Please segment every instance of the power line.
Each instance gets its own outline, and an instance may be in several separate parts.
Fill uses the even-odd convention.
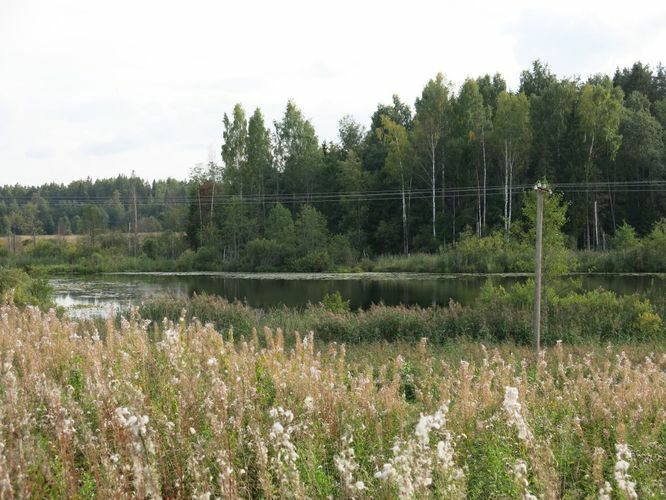
[[[350,202],[375,202],[400,200],[403,195],[402,190],[394,189],[381,190],[320,192],[308,193],[276,193],[263,195],[255,194],[244,195],[242,199],[235,195],[221,194],[214,196],[206,193],[199,195],[201,202],[207,206],[214,205],[242,204],[246,205],[280,203],[288,204]],[[627,193],[666,192],[666,181],[613,181],[611,182],[578,182],[554,184],[553,189],[567,194],[586,193]],[[96,196],[47,196],[43,197],[49,204],[91,204],[99,206],[107,206],[111,201],[110,197]],[[480,186],[464,186],[435,189],[436,196],[453,196],[457,198],[478,197],[484,192]],[[175,195],[159,200],[137,200],[137,205],[143,207],[157,204],[174,205],[185,205],[195,202],[191,196]],[[432,189],[427,188],[404,190],[404,196],[412,200],[428,199],[432,197]],[[6,194],[0,196],[0,200],[28,203],[34,199],[34,194],[12,197]],[[492,185],[485,188],[486,197],[504,195],[505,185]],[[516,195],[532,189],[532,184],[512,185],[512,194]],[[117,198],[122,203],[128,205],[134,201],[130,195]]]

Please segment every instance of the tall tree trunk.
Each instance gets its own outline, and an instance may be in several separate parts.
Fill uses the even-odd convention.
[[[592,166],[593,150],[594,149],[595,137],[593,134],[592,136],[585,169],[586,195],[585,207],[586,215],[586,244],[587,250],[590,250],[591,245],[590,222],[590,193],[589,184]]]
[[[215,180],[213,177],[212,182],[212,192],[210,206],[210,220],[209,222],[212,229],[214,216],[213,214],[214,210],[215,194]]]
[[[614,232],[616,225],[615,212],[614,195],[613,191],[611,187],[611,183],[610,174],[608,174],[607,179],[608,184],[609,200],[611,213],[611,217],[613,229]]]
[[[482,228],[485,228],[486,222],[487,207],[486,200],[487,178],[486,150],[485,145],[485,132],[482,126],[482,142],[483,164],[483,205],[482,224]]]
[[[202,206],[201,197],[200,186],[198,186],[197,189],[197,198],[199,211],[200,225],[200,229],[202,226]]]
[[[403,237],[403,251],[406,256],[409,252],[408,245],[408,241],[407,218],[407,212],[405,190],[405,183],[404,172],[402,166],[402,161],[400,161],[401,179],[401,187],[402,209],[402,215]]]
[[[508,148],[508,142],[505,138],[504,143],[504,155],[505,171],[504,194],[504,221],[505,235],[509,236],[508,235],[508,193],[509,171]]]
[[[136,258],[138,251],[138,219],[137,202],[136,187],[133,182],[133,187],[132,191],[133,197],[133,203],[134,225],[133,229],[134,231],[134,240],[133,245],[134,251],[134,255]]]
[[[265,229],[266,223],[266,218],[265,195],[265,190],[264,179],[262,178],[260,182],[260,187],[259,185],[261,202],[262,222],[262,228]]]
[[[477,204],[476,229],[477,237],[481,238],[482,211],[481,200],[481,191],[479,174],[479,170],[478,161],[475,161],[475,170],[477,186]]]
[[[406,226],[407,230],[407,249],[408,255],[410,248],[409,244],[410,224],[411,203],[413,184],[413,178],[414,177],[410,176],[408,181],[407,190],[407,207],[406,211],[407,217],[407,222]]]
[[[514,160],[512,156],[509,163],[509,183],[508,206],[508,221],[507,232],[509,235],[511,230],[512,214],[512,188],[513,170]]]
[[[433,240],[437,239],[436,238],[436,177],[435,179],[436,171],[436,145],[433,137],[431,135],[431,158],[432,162],[431,169],[432,169],[431,173],[432,205],[432,232]]]
[[[446,168],[445,157],[444,152],[442,152],[442,162],[441,185],[441,199],[442,221],[443,219],[445,212],[445,172]],[[445,243],[445,238],[444,236],[442,243]]]
[[[452,196],[452,244],[455,245],[456,239],[456,193],[454,192]]]
[[[594,207],[594,215],[595,237],[595,249],[597,249],[598,251],[599,245],[599,232],[598,211],[598,203],[596,199],[596,195],[595,194]]]

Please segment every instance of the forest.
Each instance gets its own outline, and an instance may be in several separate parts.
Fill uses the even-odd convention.
[[[145,180],[132,176],[29,187],[16,185],[0,187],[0,229],[12,248],[12,235],[85,234],[93,247],[103,245],[102,233],[127,233],[135,244],[117,244],[131,254],[173,259],[187,251],[225,268],[322,270],[384,255],[441,253],[470,238],[511,238],[522,229],[524,196],[537,180],[545,180],[560,194],[567,211],[563,226],[568,249],[605,250],[611,247],[620,226],[636,237],[652,234],[666,212],[666,69],[660,64],[656,69],[638,62],[609,75],[561,78],[552,73],[547,64],[538,61],[521,73],[518,91],[510,91],[502,75],[486,75],[455,84],[440,73],[427,82],[412,105],[395,94],[391,102],[378,105],[367,127],[348,115],[340,120],[337,141],[321,141],[306,114],[291,100],[280,119],[269,125],[259,108],[249,114],[240,103],[222,117],[221,164],[213,160],[190,168],[188,180]],[[169,233],[170,245],[147,239],[141,245],[137,233]]]

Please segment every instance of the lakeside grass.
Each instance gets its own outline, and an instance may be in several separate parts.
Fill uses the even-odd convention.
[[[8,497],[114,498],[132,496],[255,498],[372,498],[415,497],[524,498],[528,493],[547,498],[595,497],[605,492],[618,498],[657,498],[666,493],[666,358],[663,341],[623,344],[588,343],[575,346],[556,344],[537,360],[529,347],[506,342],[487,347],[467,340],[432,346],[430,342],[371,342],[346,346],[267,328],[242,340],[190,320],[163,323],[158,329],[136,315],[118,325],[109,317],[103,325],[59,319],[55,314],[5,303],[0,308],[0,440],[0,496]]]
[[[512,286],[510,291],[486,282],[474,306],[463,306],[451,301],[447,307],[389,306],[377,304],[366,310],[351,311],[339,295],[326,296],[322,303],[295,309],[282,307],[265,310],[253,308],[241,302],[231,302],[213,295],[196,295],[191,298],[158,298],[144,302],[138,311],[140,315],[159,324],[164,319],[177,322],[181,319],[211,324],[220,331],[233,330],[235,336],[248,338],[254,329],[266,326],[273,328],[279,327],[286,331],[315,332],[317,339],[324,342],[366,343],[376,341],[393,341],[417,342],[425,336],[434,344],[443,344],[462,339],[494,343],[504,341],[528,346],[531,341],[533,288],[529,282]],[[662,321],[663,303],[659,309],[647,299],[634,295],[619,296],[611,292],[599,290],[587,292],[568,291],[558,294],[549,289],[544,296],[542,341],[547,345],[562,340],[571,344],[590,342],[642,342],[666,339],[666,329]]]

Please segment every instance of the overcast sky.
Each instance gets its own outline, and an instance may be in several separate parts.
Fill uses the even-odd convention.
[[[291,97],[312,121],[321,140],[336,140],[337,120],[349,113],[365,125],[379,102],[388,102],[394,92],[411,105],[427,80],[439,72],[458,85],[468,76],[500,72],[514,89],[521,71],[539,57],[559,76],[610,73],[639,59],[654,66],[666,58],[666,2],[638,0],[624,2],[564,0],[540,7],[539,2],[518,0],[462,2],[430,1],[252,1],[32,0],[0,0],[0,184],[58,182],[135,173],[147,179],[174,177],[184,179],[194,164],[207,161],[212,152],[219,158],[223,114],[240,101],[249,115],[258,106],[271,126]]]

